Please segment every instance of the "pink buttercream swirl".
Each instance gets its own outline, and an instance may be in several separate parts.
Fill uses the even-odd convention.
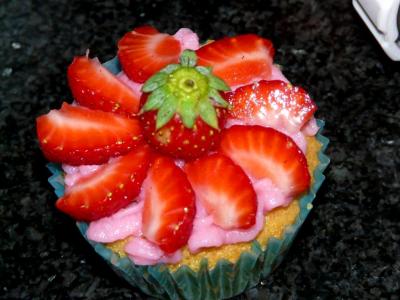
[[[142,216],[144,200],[144,190],[143,188],[135,202],[117,212],[111,216],[107,217],[91,222],[86,233],[88,238],[93,241],[105,243],[111,243],[122,239],[129,238],[129,240],[124,249],[128,256],[138,265],[153,265],[161,262],[168,263],[177,263],[181,258],[181,251],[179,250],[171,254],[166,253],[157,246],[157,245],[143,237],[142,228]],[[146,179],[144,183],[146,185]]]
[[[180,250],[177,251],[171,254],[168,254],[164,252],[155,244],[142,237],[133,237],[127,244],[124,249],[130,258],[135,264],[140,265],[153,265],[159,263],[178,263],[182,258],[182,254]]]
[[[77,183],[81,178],[86,177],[90,175],[99,169],[100,165],[91,165],[71,166],[63,163],[62,167],[65,173],[64,182],[66,186],[66,190],[68,191],[70,187],[71,187]]]
[[[143,201],[133,203],[110,216],[91,222],[87,232],[88,238],[97,242],[108,243],[114,242],[132,236],[140,237],[142,234],[142,219]]]
[[[139,99],[142,94],[142,93],[141,89],[143,85],[142,83],[137,83],[133,81],[130,80],[126,74],[122,71],[118,74],[117,73],[117,78],[131,89]]]
[[[186,28],[181,28],[175,33],[174,38],[178,40],[180,42],[182,50],[183,49],[196,50],[200,47],[198,35],[190,29]]]
[[[235,230],[226,230],[213,223],[212,216],[208,215],[205,209],[202,205],[200,201],[195,202],[197,211],[193,226],[193,229],[190,237],[188,241],[188,247],[191,253],[195,253],[204,248],[221,246],[225,244],[231,244],[241,242],[246,242],[254,239],[263,227],[265,222],[263,212],[263,204],[259,198],[255,225],[248,229],[244,230],[237,229]]]

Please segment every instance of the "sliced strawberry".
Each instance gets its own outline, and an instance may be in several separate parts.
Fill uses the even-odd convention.
[[[101,164],[107,162],[109,158],[121,155],[129,152],[142,142],[142,134],[139,121],[135,119],[126,118],[112,113],[95,110],[63,103],[61,110],[51,110],[48,114],[37,117],[37,133],[41,149],[48,160],[72,165],[93,164]]]
[[[259,79],[269,79],[271,75],[274,50],[271,41],[262,38],[253,34],[247,34],[234,37],[227,37],[208,44],[202,47],[196,51],[198,58],[198,65],[211,66],[214,74],[222,79],[230,86],[234,86],[246,84]]]
[[[164,251],[168,253],[174,252],[186,244],[191,232],[196,209],[195,208],[195,197],[191,186],[184,172],[178,167],[177,167],[172,159],[165,157],[157,157],[150,168],[148,176],[143,184],[144,202],[142,225],[143,234],[149,240],[155,243]]]
[[[248,228],[255,224],[257,207],[257,197],[252,185],[248,177],[243,170],[230,159],[224,155],[216,153],[206,157],[204,157],[186,165],[185,170],[195,192],[197,198],[204,206],[209,214],[213,217],[214,223],[225,229],[243,229]]]
[[[80,104],[87,107],[104,111],[125,114],[129,116],[136,114],[138,112],[141,95],[135,92],[122,82],[118,80],[116,76],[103,67],[97,58],[90,59],[86,56],[75,57],[68,69],[68,79],[69,85],[75,100]]]
[[[148,146],[142,146],[124,156],[119,157],[102,166],[92,174],[82,178],[73,186],[67,190],[65,195],[59,199],[56,203],[57,208],[78,220],[91,221],[111,215],[135,200],[139,193],[142,184],[148,170],[150,159],[150,150]]]
[[[232,118],[242,119],[250,123],[258,123],[265,126],[283,125],[289,132],[299,131],[304,124],[311,119],[314,113],[317,109],[317,106],[307,93],[301,88],[278,80],[270,81],[263,80],[256,83],[240,87],[234,91],[226,93],[225,97],[231,106],[229,113]]]
[[[256,179],[268,178],[288,196],[296,196],[306,191],[310,185],[310,177],[305,156],[292,139],[282,133],[273,129],[260,126],[232,126],[223,133],[220,146],[220,150],[237,164],[242,167],[246,174]]]
[[[118,57],[124,71],[131,80],[142,83],[150,77],[168,64],[177,63],[182,50],[179,41],[170,35],[158,32],[156,29],[150,26],[143,26],[134,29],[133,31],[126,33],[118,43]]]

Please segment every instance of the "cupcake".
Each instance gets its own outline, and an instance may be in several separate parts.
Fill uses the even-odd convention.
[[[200,46],[197,35],[189,29],[181,29],[174,35],[164,34],[149,26],[144,26],[127,33],[118,43],[118,56],[105,64],[85,56],[75,58],[68,69],[68,79],[74,100],[71,104],[63,103],[59,110],[53,110],[37,119],[37,134],[42,152],[52,163],[47,165],[53,174],[49,179],[58,197],[56,207],[76,220],[80,232],[113,269],[135,287],[156,298],[175,299],[224,299],[234,296],[255,285],[279,264],[312,207],[312,202],[324,178],[323,171],[329,162],[323,152],[329,141],[321,135],[323,122],[314,118],[317,106],[304,89],[291,85],[277,66],[273,64],[274,50],[270,41],[254,34],[223,38]]]

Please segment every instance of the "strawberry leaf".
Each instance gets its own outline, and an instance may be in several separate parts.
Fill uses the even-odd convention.
[[[199,106],[199,113],[202,120],[206,123],[212,127],[216,129],[219,129],[217,115],[215,109],[210,100],[211,99],[205,98],[200,101]]]
[[[197,62],[197,57],[195,52],[191,50],[184,50],[180,58],[180,64],[184,67],[195,67]]]
[[[185,127],[189,128],[193,128],[197,115],[197,111],[194,109],[193,105],[194,104],[189,101],[181,101],[180,105],[179,110],[178,112]]]
[[[165,93],[164,89],[160,88],[161,89],[156,89],[155,91],[151,93],[146,102],[142,108],[141,112],[145,112],[147,111],[159,109],[162,105],[163,104],[166,97],[166,93]]]
[[[170,93],[166,93],[164,102],[160,108],[157,113],[156,127],[156,131],[162,127],[171,120],[174,115],[176,111],[176,105],[177,101],[174,96]]]
[[[159,72],[149,78],[145,83],[142,88],[142,91],[145,92],[151,92],[157,89],[162,86],[167,82],[168,74],[167,74],[163,72]]]
[[[201,66],[197,66],[196,69],[197,71],[206,76],[209,76],[211,74],[212,68],[210,67]]]
[[[228,102],[224,99],[222,97],[218,91],[214,89],[211,89],[209,93],[209,97],[213,99],[216,104],[218,104],[218,106],[223,107],[225,108],[229,106]]]
[[[231,90],[229,86],[221,79],[211,74],[207,76],[209,80],[209,86],[212,88],[222,91],[229,91]]]
[[[164,72],[165,73],[170,74],[174,71],[180,67],[180,65],[178,64],[171,64],[169,65],[168,65],[164,68],[161,70],[160,71],[160,72]]]

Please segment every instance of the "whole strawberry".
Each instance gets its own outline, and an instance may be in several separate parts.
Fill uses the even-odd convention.
[[[142,89],[145,94],[142,99],[143,105],[141,109],[140,118],[145,136],[150,144],[155,148],[160,151],[178,158],[191,159],[201,156],[216,146],[219,140],[220,130],[224,124],[224,109],[229,105],[221,96],[219,91],[228,91],[229,87],[219,78],[213,75],[210,67],[196,66],[197,58],[193,51],[185,50],[180,58],[180,64],[170,64],[152,77],[145,83]]]

